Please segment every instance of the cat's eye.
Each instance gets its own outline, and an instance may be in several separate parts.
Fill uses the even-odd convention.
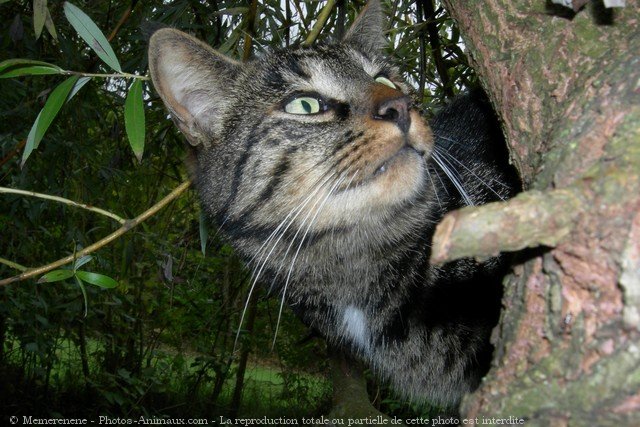
[[[301,96],[292,100],[286,104],[284,108],[285,112],[292,114],[304,115],[317,114],[323,110],[323,106],[322,102],[318,99],[313,97],[307,96]]]
[[[376,83],[377,82],[383,84],[390,87],[394,89],[397,89],[397,87],[392,81],[387,78],[383,76],[379,76],[375,78]]]

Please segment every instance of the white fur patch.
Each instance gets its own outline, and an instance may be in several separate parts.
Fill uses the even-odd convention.
[[[363,311],[351,305],[349,305],[344,311],[342,324],[345,336],[351,339],[356,346],[366,353],[369,353],[370,340],[369,333],[367,329],[367,320]]]

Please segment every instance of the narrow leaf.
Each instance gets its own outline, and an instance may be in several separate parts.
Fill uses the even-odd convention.
[[[45,26],[50,35],[52,36],[54,40],[58,41],[57,33],[49,9],[47,8],[45,20]]]
[[[91,77],[85,77],[80,77],[76,83],[74,85],[67,99],[67,101],[68,101],[74,97],[83,86],[91,80]]]
[[[9,34],[11,39],[15,44],[24,38],[24,27],[22,21],[21,16],[18,12],[15,16],[12,23],[9,28]]]
[[[70,270],[54,270],[42,276],[37,282],[40,283],[50,283],[59,281],[66,280],[74,276],[74,271]]]
[[[75,277],[76,281],[76,282],[80,288],[83,296],[84,306],[84,317],[87,317],[88,307],[88,299],[85,286],[81,279],[76,275]]]
[[[33,19],[35,36],[36,40],[40,37],[45,24],[46,17],[47,11],[47,0],[33,0]]]
[[[58,113],[78,79],[76,75],[66,80],[55,88],[49,96],[43,108],[36,119],[28,135],[22,158],[21,167],[22,167],[31,153],[39,144],[46,131]]]
[[[105,36],[93,21],[79,8],[69,2],[64,2],[64,8],[65,16],[77,32],[105,63],[117,72],[122,73],[120,64],[114,52]]]
[[[76,270],[87,263],[91,261],[94,258],[90,255],[86,255],[76,260],[74,264],[74,270]]]
[[[139,161],[141,161],[144,148],[145,136],[145,120],[143,100],[142,82],[139,80],[135,80],[129,90],[125,103],[124,113],[125,123],[125,127],[132,150]]]
[[[103,288],[114,288],[118,286],[118,282],[112,278],[108,276],[96,273],[78,270],[76,272],[76,277],[87,283]]]
[[[7,60],[0,63],[0,78],[8,78],[26,75],[60,74],[64,72],[64,70],[56,65],[40,61],[15,58]]]

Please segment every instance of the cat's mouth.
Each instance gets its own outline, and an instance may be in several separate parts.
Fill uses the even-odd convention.
[[[387,172],[388,169],[394,166],[394,162],[400,157],[408,155],[413,155],[417,154],[418,156],[423,157],[425,153],[417,149],[409,144],[406,143],[401,147],[390,157],[382,162],[375,170],[371,178],[375,178]]]
[[[386,181],[388,185],[405,175],[404,167],[415,167],[418,163],[422,162],[425,152],[407,143],[405,143],[387,157],[382,159],[370,166],[366,168],[354,178],[340,186],[339,192],[355,189],[368,185],[376,183],[382,180]]]

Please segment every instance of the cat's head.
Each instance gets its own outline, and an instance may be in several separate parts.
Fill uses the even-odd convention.
[[[342,41],[335,44],[277,50],[245,64],[229,59],[193,37],[173,29],[161,29],[150,38],[149,61],[153,83],[177,124],[195,150],[197,184],[206,209],[223,221],[240,222],[242,228],[279,224],[287,220],[299,228],[312,224],[315,231],[365,223],[376,226],[395,220],[400,206],[411,205],[417,197],[424,198],[427,169],[425,162],[432,148],[432,132],[412,104],[409,87],[383,55],[382,13],[379,1],[373,0],[360,14]]]

